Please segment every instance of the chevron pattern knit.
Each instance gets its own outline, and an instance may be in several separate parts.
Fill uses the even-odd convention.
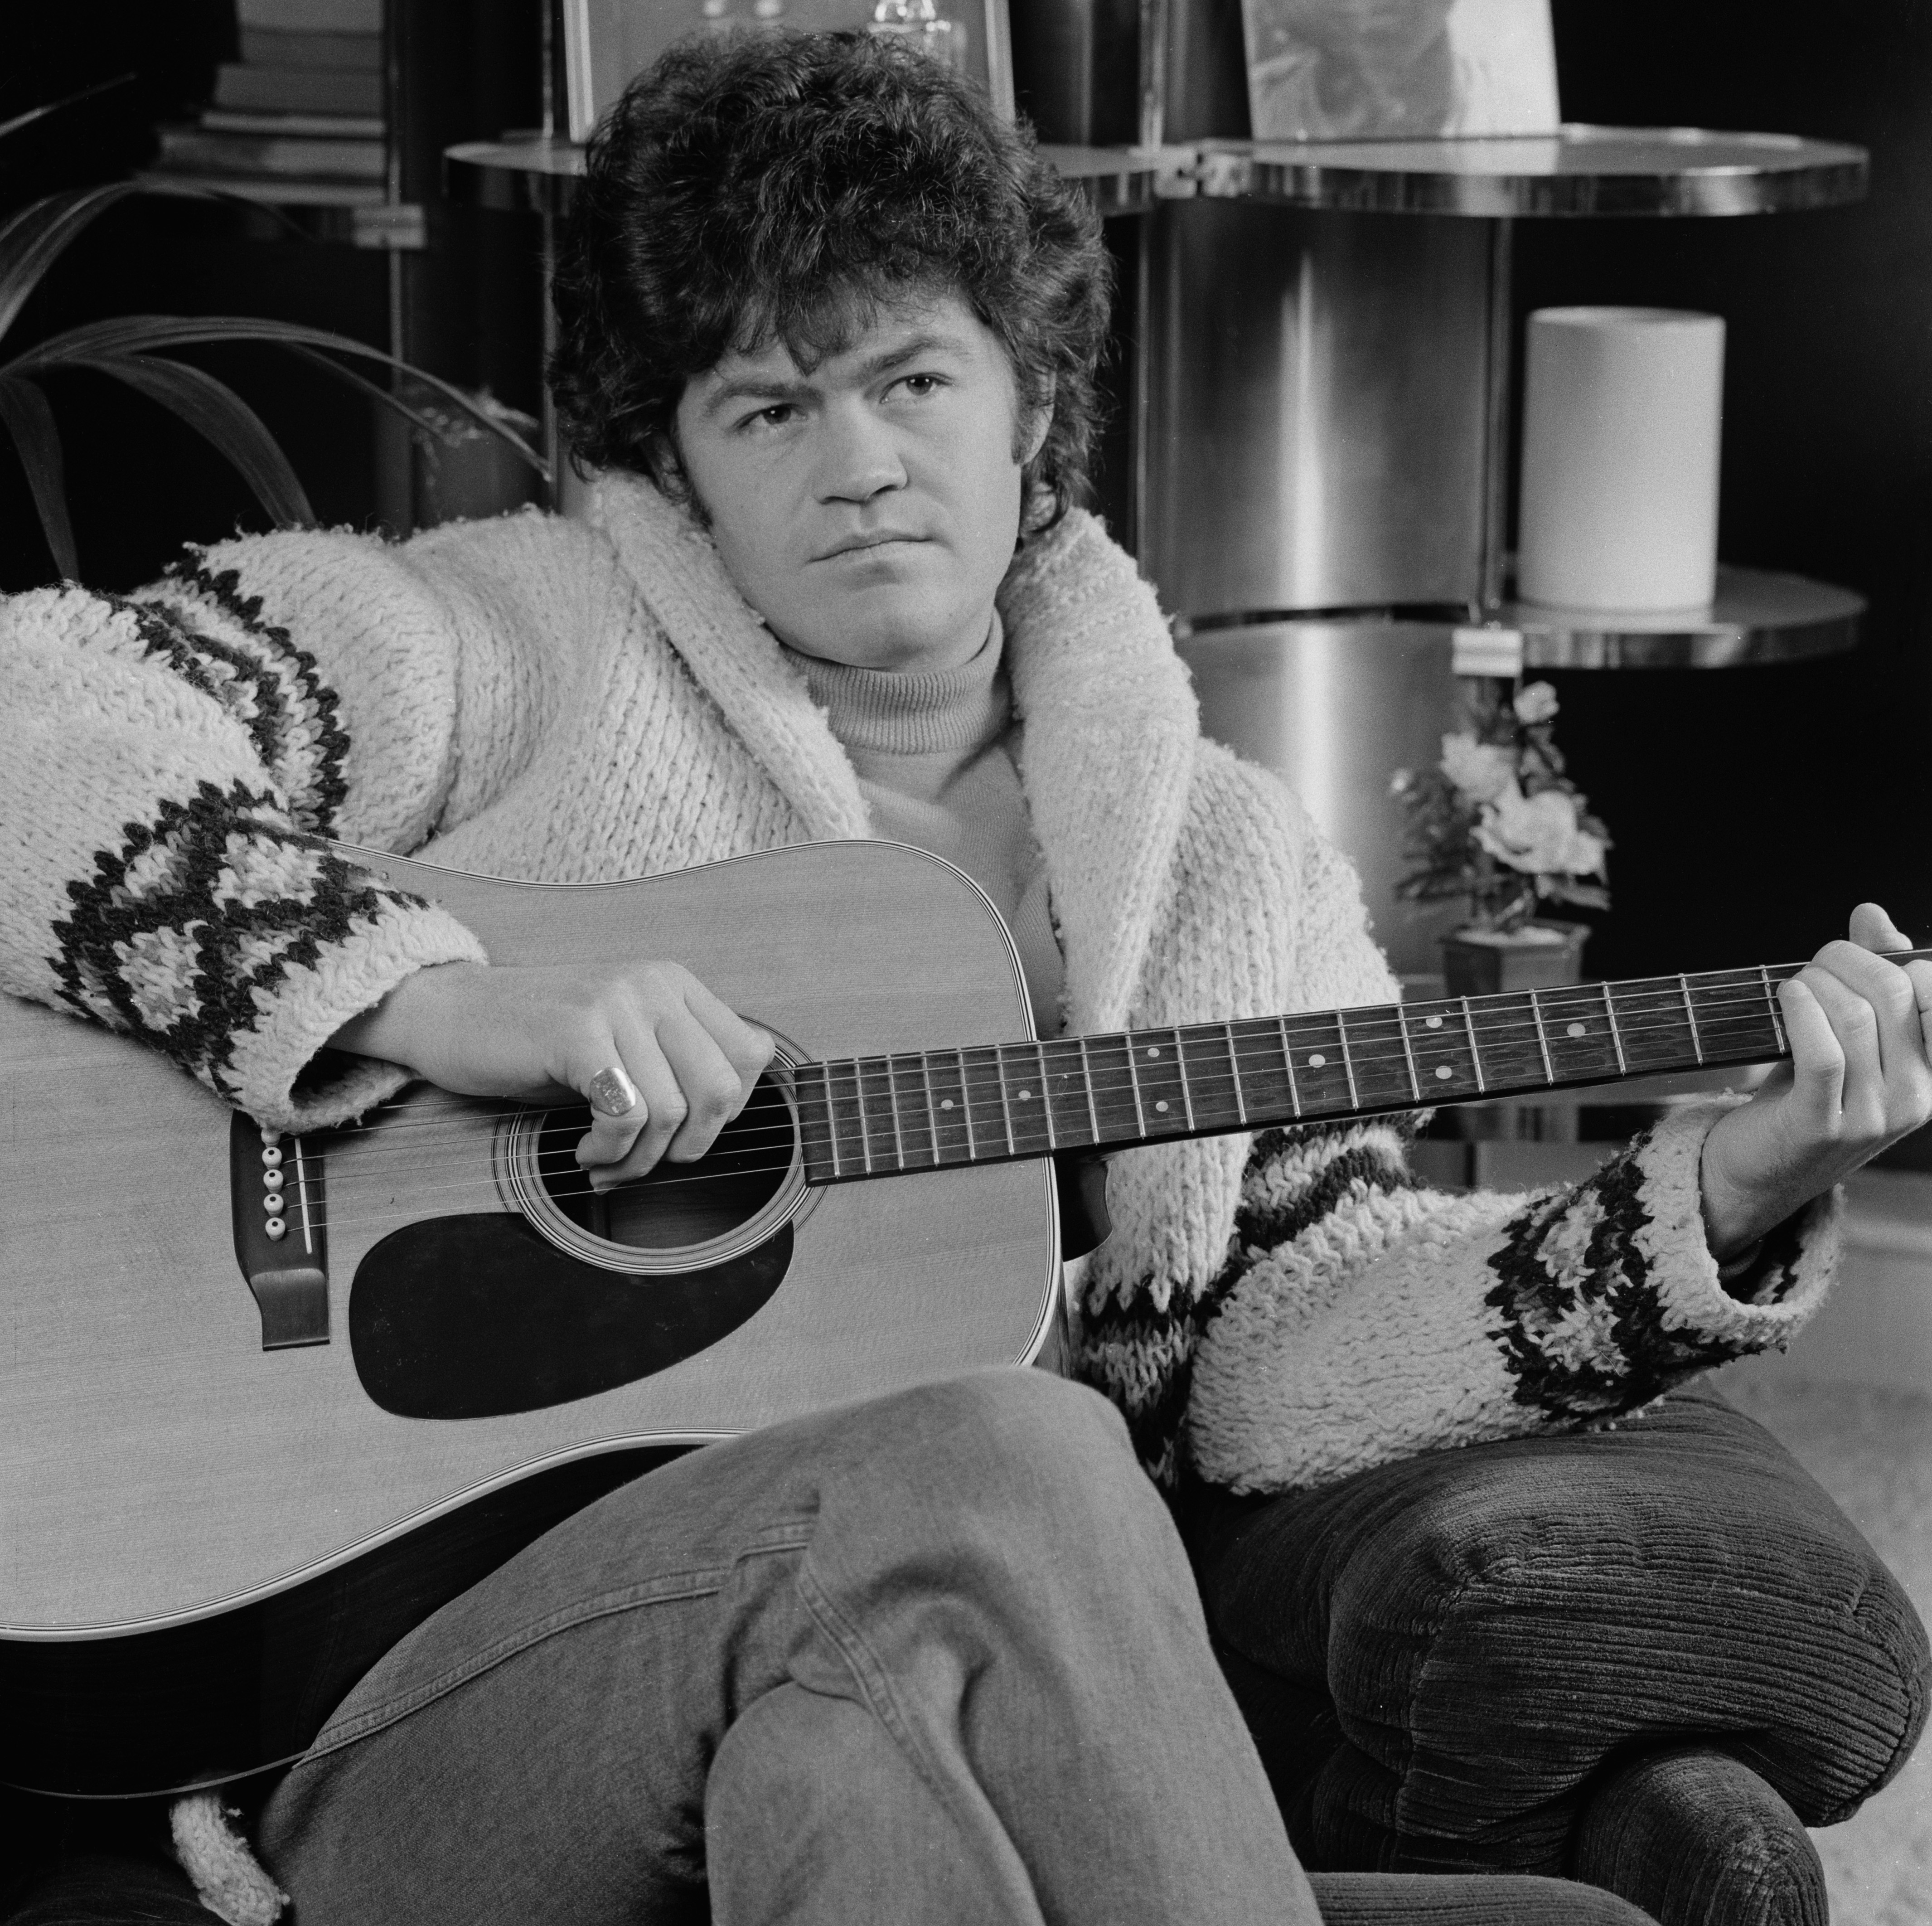
[[[607,477],[583,522],[528,514],[440,530],[399,546],[344,534],[289,534],[225,544],[132,599],[44,591],[0,604],[0,655],[11,698],[0,775],[0,985],[142,1036],[264,1121],[308,1128],[354,1116],[401,1080],[393,1067],[316,1054],[333,1030],[416,968],[482,952],[445,913],[380,885],[313,833],[484,872],[552,880],[608,880],[872,827],[858,776],[802,677],[732,586],[704,531],[637,478]],[[1183,1461],[1237,1490],[1285,1490],[1430,1448],[1609,1420],[1710,1363],[1788,1340],[1816,1306],[1834,1261],[1834,1206],[1816,1204],[1728,1292],[1705,1245],[1697,1195],[1697,1154],[1720,1105],[1678,1114],[1582,1186],[1536,1198],[1430,1192],[1406,1169],[1404,1120],[1150,1145],[1114,1160],[1111,1240],[1094,1256],[1078,1313],[1077,1367],[1124,1410],[1148,1469],[1166,1480]],[[1022,780],[1065,952],[1067,1029],[1093,1031],[1391,1000],[1395,987],[1367,932],[1355,878],[1278,782],[1201,740],[1192,695],[1151,591],[1094,519],[1076,513],[1022,551],[1000,591]]]

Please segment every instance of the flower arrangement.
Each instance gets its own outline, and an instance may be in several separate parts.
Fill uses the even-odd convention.
[[[1603,880],[1610,840],[1603,822],[1587,813],[1586,800],[1564,774],[1564,763],[1552,740],[1558,698],[1551,684],[1536,681],[1509,697],[1493,683],[1472,705],[1470,728],[1444,736],[1442,758],[1434,770],[1396,771],[1390,786],[1409,814],[1406,850],[1414,866],[1396,886],[1400,896],[1422,902],[1468,897],[1471,910],[1468,928],[1503,935],[1518,932],[1544,903],[1608,908],[1610,898]]]

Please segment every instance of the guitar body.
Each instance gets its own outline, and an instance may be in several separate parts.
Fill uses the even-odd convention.
[[[1040,1159],[806,1190],[784,1171],[790,1112],[773,1087],[760,1127],[784,1153],[685,1190],[712,1213],[625,1232],[650,1248],[627,1265],[624,1238],[532,1222],[530,1119],[502,1106],[416,1088],[362,1127],[290,1140],[289,1253],[326,1274],[325,1341],[264,1348],[265,1316],[242,1266],[260,1139],[170,1064],[127,1040],[19,1001],[0,999],[0,1270],[8,1320],[0,1360],[0,1703],[32,1647],[118,1641],[200,1625],[302,1586],[514,1484],[599,1455],[740,1432],[837,1402],[973,1368],[1030,1361],[1053,1329],[1059,1270],[1052,1165]],[[370,868],[444,904],[478,934],[497,963],[674,958],[801,1058],[1030,1036],[1025,987],[1010,938],[986,897],[950,866],[904,846],[857,842],[808,845],[632,883],[571,886],[502,883],[362,851]]]

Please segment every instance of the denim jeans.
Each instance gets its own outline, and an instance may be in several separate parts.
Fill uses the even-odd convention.
[[[300,1926],[470,1926],[715,1919],[719,1926],[1108,1922],[1108,1926],[1317,1926],[1318,1914],[1252,1744],[1211,1652],[1190,1567],[1165,1508],[1136,1464],[1118,1415],[1098,1396],[1034,1370],[982,1373],[818,1415],[690,1454],[569,1518],[411,1633],[358,1684],[268,1802],[259,1831],[264,1858],[296,1900]]]

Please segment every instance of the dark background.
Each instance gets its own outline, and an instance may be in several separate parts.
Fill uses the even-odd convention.
[[[1729,324],[1720,550],[1726,560],[1796,571],[1860,590],[1872,608],[1857,652],[1815,663],[1729,670],[1563,674],[1561,736],[1579,781],[1614,832],[1614,907],[1592,946],[1592,970],[1616,975],[1796,956],[1826,940],[1858,898],[1884,900],[1910,933],[1932,934],[1932,872],[1921,859],[1920,744],[1932,693],[1927,662],[1928,520],[1932,480],[1932,7],[1924,1],[1553,0],[1563,108],[1570,119],[1767,130],[1851,141],[1872,151],[1870,197],[1852,209],[1728,220],[1523,221],[1516,228],[1518,304],[1600,301],[1706,308]],[[534,219],[440,205],[440,146],[537,118],[537,0],[404,0],[424,52],[412,116],[412,191],[431,202],[440,248],[414,262],[409,351],[436,370],[536,411],[537,244]],[[59,266],[0,353],[78,320],[128,310],[278,314],[333,327],[380,345],[388,340],[391,262],[382,254],[283,237],[260,215],[143,200],[110,216]],[[135,83],[0,144],[0,212],[58,186],[116,176],[148,158],[155,119],[191,116],[234,43],[226,0],[99,0],[83,7],[14,9],[0,118],[71,86],[131,70]],[[52,385],[64,435],[82,565],[94,582],[124,588],[154,574],[179,544],[265,523],[230,472],[158,410],[96,377],[75,374]],[[210,354],[282,436],[325,520],[367,526],[376,519],[374,435],[366,406],[263,350]],[[51,567],[11,452],[0,448],[0,589],[46,580]],[[1238,0],[1213,0],[1220,40],[1238,31]]]

